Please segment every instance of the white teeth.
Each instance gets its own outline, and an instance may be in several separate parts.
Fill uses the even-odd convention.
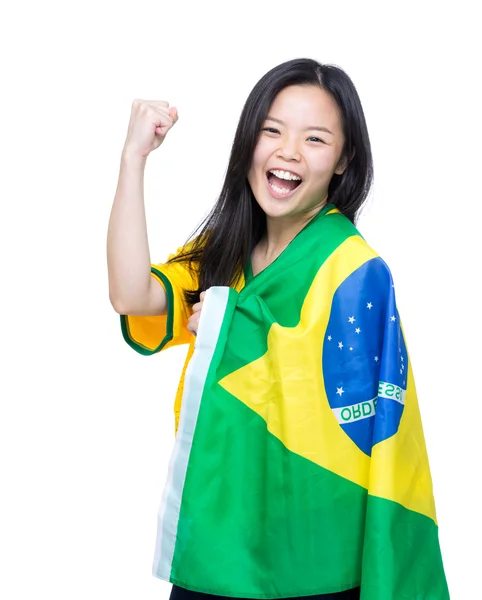
[[[289,180],[301,181],[301,177],[298,176],[291,173],[287,171],[279,170],[270,170],[269,172],[282,179]]]
[[[269,183],[270,187],[276,192],[279,194],[287,194],[293,191],[285,188],[280,188],[277,186],[273,184]]]

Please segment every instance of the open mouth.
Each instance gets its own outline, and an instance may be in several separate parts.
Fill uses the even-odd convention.
[[[272,195],[277,198],[286,198],[291,196],[302,183],[302,179],[298,176],[287,172],[275,171],[268,171],[266,175],[268,187]]]

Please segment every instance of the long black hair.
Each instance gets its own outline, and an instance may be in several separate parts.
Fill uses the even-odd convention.
[[[337,66],[321,64],[311,59],[302,58],[288,61],[273,68],[260,79],[249,95],[243,108],[235,134],[225,178],[219,198],[210,213],[194,233],[198,234],[180,254],[173,258],[170,262],[186,261],[198,274],[198,290],[185,290],[185,297],[189,306],[199,301],[200,292],[216,285],[233,287],[239,282],[248,263],[252,249],[264,234],[266,227],[266,217],[253,194],[247,178],[254,152],[263,123],[277,94],[287,87],[294,85],[316,85],[330,94],[339,108],[345,141],[342,156],[349,162],[342,175],[334,174],[329,185],[327,202],[332,204],[354,223],[368,195],[373,179],[373,165],[370,141],[363,110],[356,88],[347,74]]]

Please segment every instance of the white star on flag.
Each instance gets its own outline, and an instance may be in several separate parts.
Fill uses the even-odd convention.
[[[340,342],[338,344],[339,349],[342,349],[343,348],[343,344],[344,343]]]
[[[370,302],[367,303],[367,308],[371,310],[371,309],[373,306],[374,305]]]
[[[355,330],[358,335],[361,331],[361,329],[360,328],[356,328],[356,330]]]
[[[396,317],[393,315],[393,317],[392,315],[390,319],[392,322],[396,321]]]
[[[341,395],[345,392],[344,391],[342,387],[341,388],[337,388],[337,392],[336,392],[338,395],[343,396]]]
[[[351,317],[347,320],[352,324],[354,323],[356,319],[355,320],[354,316]]]
[[[327,340],[328,338],[328,341],[330,341],[332,340],[332,336],[328,336]]]
[[[353,347],[348,348],[351,350],[349,351],[353,351]]]
[[[379,361],[379,357],[377,356],[374,357],[375,362],[378,362]]]

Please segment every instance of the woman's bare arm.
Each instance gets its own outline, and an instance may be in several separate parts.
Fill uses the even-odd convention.
[[[110,217],[107,238],[107,256],[110,300],[117,313],[129,315],[158,315],[167,313],[167,298],[163,287],[151,274],[151,263],[148,240],[144,201],[144,175],[147,156],[163,142],[166,134],[177,120],[177,110],[169,107],[168,102],[135,100],[133,103],[126,142],[122,154],[117,188]]]
[[[118,314],[141,315],[152,315],[165,314],[167,310],[167,301],[164,289],[159,282],[151,276],[151,264],[148,241],[144,201],[144,182],[145,158],[122,154],[118,183],[109,223],[107,242],[107,251],[110,301]]]

